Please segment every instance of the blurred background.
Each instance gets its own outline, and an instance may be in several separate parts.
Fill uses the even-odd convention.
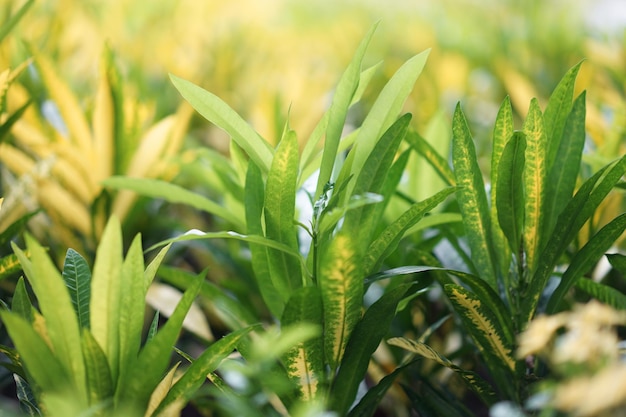
[[[408,110],[415,112],[417,127],[426,123],[439,111],[449,116],[457,101],[461,101],[475,124],[491,122],[506,91],[511,95],[517,111],[523,114],[529,97],[545,98],[568,68],[585,58],[580,88],[589,88],[590,101],[600,114],[591,114],[594,139],[600,145],[606,132],[623,112],[624,74],[624,28],[626,24],[626,7],[621,0],[525,0],[424,0],[356,1],[236,0],[227,2],[182,0],[139,2],[127,0],[38,0],[14,33],[7,58],[16,63],[28,56],[23,41],[52,58],[64,79],[86,101],[96,88],[101,51],[107,44],[115,54],[127,88],[158,117],[172,112],[181,101],[168,79],[168,72],[188,79],[218,95],[253,123],[259,132],[269,140],[277,136],[271,122],[278,108],[282,115],[290,108],[291,124],[303,139],[327,105],[330,92],[365,32],[377,21],[381,22],[365,64],[385,60],[379,75],[381,84],[407,58],[427,48],[433,48],[424,75],[420,78]],[[0,17],[16,9],[24,1],[4,0]]]
[[[229,139],[186,106],[168,78],[170,73],[189,80],[220,97],[246,119],[269,143],[275,143],[287,119],[303,144],[329,104],[333,88],[365,33],[379,21],[379,26],[366,55],[365,68],[382,62],[366,94],[350,116],[356,126],[376,97],[368,91],[378,91],[406,59],[427,49],[431,50],[426,66],[405,106],[413,114],[412,125],[443,155],[449,153],[451,114],[459,101],[469,120],[483,168],[488,174],[491,130],[498,108],[507,94],[511,97],[519,128],[531,98],[537,97],[542,105],[567,70],[584,59],[577,83],[577,94],[587,89],[587,150],[584,159],[590,173],[624,153],[626,127],[626,6],[622,0],[423,0],[356,1],[236,0],[226,2],[187,0],[132,1],[128,0],[36,0],[13,31],[0,44],[0,68],[24,68],[5,96],[9,115],[32,100],[0,150],[0,194],[6,198],[0,216],[0,230],[43,207],[45,213],[29,221],[30,230],[59,249],[56,258],[61,259],[67,246],[83,252],[92,250],[107,216],[114,212],[123,220],[129,237],[140,230],[149,244],[170,236],[173,229],[213,228],[213,219],[200,218],[126,192],[112,193],[102,189],[99,181],[113,174],[168,179],[217,199],[231,191],[215,173],[216,155],[229,156]],[[7,21],[27,0],[0,0],[0,20]],[[424,198],[436,191],[422,181]],[[51,165],[51,158],[62,158],[66,166]],[[611,214],[625,205],[617,198]],[[28,175],[36,175],[35,189]]]

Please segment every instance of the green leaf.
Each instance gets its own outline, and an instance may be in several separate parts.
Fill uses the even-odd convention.
[[[505,280],[504,284],[506,288],[511,288],[510,277],[508,273],[509,267],[511,260],[511,252],[506,242],[505,232],[502,229],[502,225],[499,220],[500,212],[497,202],[500,197],[499,192],[500,190],[499,183],[504,180],[500,178],[501,162],[502,154],[507,144],[511,139],[514,134],[513,117],[513,113],[510,98],[507,96],[502,103],[497,115],[494,127],[492,153],[491,158],[490,219],[492,227],[492,233],[495,251],[500,271]],[[505,193],[514,191],[513,190],[503,190]],[[524,193],[520,185],[519,193]],[[515,250],[516,254],[520,252]]]
[[[299,397],[304,401],[311,401],[318,397],[325,382],[324,347],[323,339],[321,335],[304,341],[289,350],[283,359],[289,377],[298,389]],[[322,299],[319,289],[313,286],[306,286],[295,291],[286,306],[281,321],[281,327],[300,326],[304,323],[317,325],[323,323]]]
[[[620,291],[614,288],[594,281],[590,279],[578,279],[575,284],[576,288],[581,290],[600,301],[616,309],[622,310],[626,310],[626,295]]]
[[[496,402],[497,397],[492,387],[479,375],[471,371],[465,370],[456,365],[446,357],[438,353],[431,347],[423,342],[411,340],[403,337],[397,337],[387,340],[388,344],[398,347],[427,359],[433,360],[440,365],[445,367],[456,373],[481,399],[485,404],[490,405]]]
[[[158,329],[160,315],[158,309],[155,313],[150,325],[146,336],[146,344],[150,341],[156,336]]]
[[[456,193],[459,204],[475,270],[480,271],[480,275],[494,290],[497,286],[493,249],[491,245],[491,229],[488,204],[481,172],[477,160],[475,148],[471,134],[461,107],[457,105],[453,120],[453,164],[458,188]]]
[[[75,391],[78,387],[74,385],[72,377],[68,375],[66,367],[62,364],[62,360],[55,355],[46,342],[33,328],[31,324],[16,314],[6,311],[0,310],[0,318],[4,323],[8,333],[16,348],[29,375],[44,392],[73,394],[72,398],[79,402],[81,401],[81,395],[77,396]]]
[[[233,231],[217,232],[203,232],[196,229],[193,229],[177,237],[170,238],[155,244],[146,250],[147,252],[171,243],[181,242],[193,240],[212,239],[233,239],[255,244],[259,244],[270,248],[279,250],[291,256],[301,260],[303,269],[305,267],[304,262],[299,252],[291,248],[286,245],[264,237],[255,235],[244,235]]]
[[[605,254],[612,267],[619,272],[622,276],[626,277],[626,256],[618,253],[612,254]]]
[[[558,150],[558,158],[554,159],[547,184],[545,208],[547,222],[545,227],[548,232],[552,230],[563,207],[562,202],[566,201],[572,197],[580,167],[586,133],[585,128],[585,93],[583,92],[575,101],[572,109],[567,118]]]
[[[410,130],[405,137],[405,141],[418,153],[423,156],[426,160],[434,169],[440,177],[442,179],[450,186],[454,186],[456,182],[455,176],[448,163],[447,159],[442,156],[423,138],[416,132]]]
[[[581,250],[576,253],[562,277],[558,286],[552,294],[549,300],[546,310],[546,314],[553,314],[557,311],[561,301],[569,289],[585,274],[591,270],[610,247],[614,245],[616,240],[620,237],[626,228],[626,213],[614,219],[597,232],[584,246]]]
[[[238,228],[242,228],[242,221],[238,218],[229,210],[203,196],[166,181],[146,178],[135,178],[120,176],[112,176],[102,181],[102,185],[109,188],[130,190],[138,193],[144,196],[154,198],[161,198],[171,203],[181,203],[220,217]]]
[[[295,226],[295,204],[296,186],[298,174],[298,142],[294,131],[287,131],[279,144],[273,159],[266,183],[264,207],[266,238],[283,244],[298,253],[297,233]],[[270,276],[273,285],[284,302],[288,300],[294,290],[302,285],[302,272],[297,260],[281,251],[269,247],[267,256]]]
[[[17,283],[14,291],[13,296],[11,307],[11,311],[16,314],[23,318],[30,323],[32,323],[34,319],[32,302],[31,301],[28,294],[23,277],[20,277]]]
[[[21,106],[12,113],[4,122],[0,124],[0,143],[2,143],[8,135],[11,130],[13,126],[22,116],[28,108],[31,103],[30,99],[25,104]]]
[[[448,284],[444,286],[444,290],[463,324],[463,328],[467,331],[483,356],[486,364],[495,380],[496,386],[503,390],[506,395],[511,399],[515,398],[515,376],[517,366],[513,354],[514,346],[507,341],[505,332],[499,324],[492,310],[486,306],[478,296],[456,284]]]
[[[497,167],[497,197],[496,201],[498,221],[502,230],[508,241],[511,252],[517,255],[520,249],[524,218],[524,201],[523,175],[525,156],[526,141],[523,133],[519,132],[515,132],[502,151],[500,161]]]
[[[77,252],[71,248],[67,250],[62,273],[65,283],[69,291],[72,303],[81,328],[89,328],[90,324],[89,313],[89,308],[91,292],[91,272],[87,263],[83,257]]]
[[[356,140],[356,145],[354,149],[354,159],[351,165],[350,174],[357,178],[366,160],[373,150],[378,140],[387,129],[393,124],[402,108],[406,99],[411,92],[416,81],[423,69],[430,51],[426,50],[406,61],[391,78],[385,86],[372,106],[362,125]],[[349,188],[348,195],[352,194]]]
[[[25,238],[27,247],[31,254],[30,261],[26,256],[16,245],[12,244],[14,252],[19,258],[20,262],[37,298],[40,310],[45,318],[45,324],[52,348],[59,361],[66,370],[66,374],[70,376],[76,385],[76,391],[75,396],[82,400],[86,396],[85,385],[84,365],[80,345],[80,332],[78,322],[68,292],[61,275],[46,252],[32,236],[26,233]]]
[[[157,254],[147,266],[144,272],[144,291],[147,291],[155,276],[164,258],[172,244],[168,244],[160,250]]]
[[[141,236],[137,235],[133,240],[122,265],[120,275],[124,288],[119,295],[119,311],[117,326],[119,326],[119,379],[124,379],[126,374],[130,371],[139,353],[146,305],[146,293]]]
[[[242,118],[235,111],[219,98],[213,94],[197,86],[190,82],[176,76],[170,75],[171,81],[185,99],[205,118],[228,133],[232,138],[265,173],[269,171],[273,155],[273,151],[270,145]]]
[[[414,204],[391,224],[384,229],[372,242],[366,252],[364,258],[364,271],[368,275],[378,270],[385,258],[391,254],[397,247],[401,239],[406,231],[420,220],[430,211],[442,202],[451,194],[457,190],[453,187],[450,187],[421,202]]]
[[[390,374],[384,377],[373,387],[368,389],[364,396],[359,401],[349,412],[346,416],[350,417],[369,417],[373,416],[377,409],[379,404],[387,392],[394,384],[399,375],[404,369],[404,367],[399,367]]]
[[[626,155],[617,161],[604,167],[582,184],[572,199],[569,200],[558,219],[555,227],[541,255],[537,269],[529,285],[521,295],[523,302],[523,314],[521,318],[523,322],[530,320],[535,312],[539,298],[559,258],[565,251],[567,247],[611,190],[626,172]]]
[[[123,259],[122,254],[123,248],[121,226],[117,217],[113,216],[109,220],[103,232],[96,254],[91,283],[91,293],[95,295],[91,298],[90,309],[90,329],[92,334],[105,353],[109,363],[112,378],[115,382],[119,376],[120,352],[120,344],[119,325],[122,288],[121,270]]]
[[[338,371],[331,388],[330,407],[340,415],[345,415],[355,399],[359,385],[365,376],[371,358],[383,338],[388,332],[398,304],[408,290],[409,285],[402,285],[394,288],[385,293],[380,299],[370,306],[354,328],[346,347],[345,353]]]
[[[207,348],[192,364],[171,388],[163,400],[152,415],[156,416],[170,405],[180,400],[184,405],[191,399],[207,379],[207,375],[215,370],[220,364],[236,347],[240,340],[257,326],[251,326],[246,328],[230,333]]]
[[[87,328],[83,328],[82,335],[82,349],[85,362],[87,385],[87,389],[89,401],[92,405],[111,398],[114,392],[114,383],[111,377],[110,370],[106,356],[103,350]]]
[[[382,187],[385,182],[386,175],[392,165],[399,145],[406,133],[411,118],[411,114],[405,114],[392,124],[378,140],[358,171],[353,171],[358,177],[355,183],[352,196],[368,193],[380,193]],[[369,244],[372,235],[375,231],[375,227],[380,222],[380,218],[374,218],[373,214],[377,212],[370,206],[364,206],[346,213],[343,227],[347,232],[358,234],[358,241],[365,245]],[[382,212],[377,214],[382,217]]]
[[[156,335],[145,344],[132,368],[128,371],[127,378],[119,381],[115,394],[116,404],[134,404],[142,409],[147,406],[150,396],[160,381],[168,366],[171,352],[182,327],[184,319],[200,289],[203,279],[203,275],[199,275],[194,283],[184,293],[174,312]]]
[[[360,81],[361,64],[365,53],[378,24],[375,24],[368,32],[359,45],[352,60],[344,72],[338,83],[331,105],[328,111],[328,123],[326,131],[323,153],[317,185],[314,200],[317,200],[321,195],[324,187],[328,182],[332,182],[331,178],[340,140],[342,134],[348,111]]]
[[[526,148],[523,180],[524,186],[525,210],[523,233],[523,239],[527,269],[531,274],[535,271],[539,258],[539,252],[543,243],[545,215],[544,211],[544,203],[546,188],[548,166],[546,156],[547,138],[543,123],[543,117],[537,99],[532,99],[527,117],[524,123],[523,130],[526,141]]]
[[[324,315],[324,346],[326,361],[330,366],[331,374],[333,376],[341,361],[352,330],[360,318],[363,294],[364,290],[363,286],[362,263],[361,257],[357,250],[357,244],[354,240],[354,236],[339,232],[333,239],[321,256],[320,273],[318,280],[322,295]]]
[[[560,151],[562,140],[567,140],[564,131],[571,108],[576,78],[582,63],[580,62],[568,70],[551,95],[545,110],[544,119],[545,130],[548,138],[547,150],[546,155],[548,168],[552,167],[555,162],[563,156]]]

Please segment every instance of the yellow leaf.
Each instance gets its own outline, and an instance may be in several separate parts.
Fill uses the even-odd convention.
[[[93,150],[92,136],[89,125],[84,113],[84,109],[80,105],[77,98],[71,91],[65,82],[59,78],[55,71],[51,62],[41,54],[34,52],[36,65],[51,97],[58,108],[69,134],[69,139],[79,147],[86,161],[90,166],[94,166],[95,162],[95,156]]]
[[[170,370],[160,382],[155,389],[152,394],[150,398],[148,406],[145,413],[144,417],[149,417],[151,416],[168,393],[173,385],[176,372],[181,362],[177,362]]]

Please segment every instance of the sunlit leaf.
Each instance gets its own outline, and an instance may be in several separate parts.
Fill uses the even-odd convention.
[[[204,117],[228,133],[231,137],[250,157],[264,172],[268,172],[270,167],[273,156],[273,151],[270,145],[244,120],[235,111],[219,98],[213,94],[197,86],[192,83],[174,75],[170,75],[171,81],[185,99]]]

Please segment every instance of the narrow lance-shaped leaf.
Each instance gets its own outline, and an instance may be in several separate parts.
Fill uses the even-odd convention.
[[[340,415],[345,415],[354,401],[359,386],[366,374],[371,357],[383,338],[388,333],[391,322],[395,315],[397,306],[408,290],[408,285],[400,285],[388,291],[378,300],[370,306],[354,328],[347,345],[346,350],[337,374],[330,389],[330,407]]]
[[[177,380],[155,411],[153,415],[159,415],[160,412],[166,410],[168,406],[179,401],[185,404],[195,395],[197,391],[207,379],[207,375],[215,370],[220,364],[236,347],[240,340],[256,327],[254,325],[231,333],[209,346],[192,364],[185,372],[181,378]]]
[[[576,281],[575,286],[596,299],[619,310],[626,310],[626,295],[617,289],[594,281],[590,279],[580,279]]]
[[[506,336],[492,312],[478,297],[462,287],[454,284],[447,284],[443,288],[462,322],[464,327],[470,335],[483,356],[499,387],[511,388],[510,383],[516,371],[516,364],[513,355],[513,346],[507,343]]]
[[[162,198],[171,203],[181,203],[189,206],[218,216],[237,227],[241,227],[242,223],[232,212],[203,196],[183,188],[177,185],[161,180],[145,178],[133,178],[121,176],[113,176],[102,181],[103,186],[116,189],[122,189],[134,191],[146,197],[158,198]]]
[[[251,161],[248,165],[245,188],[245,201],[246,233],[253,235],[263,236],[265,234],[263,228],[263,208],[265,197],[264,189],[265,187],[260,169]],[[271,277],[267,247],[258,244],[250,243],[251,261],[256,281],[263,299],[270,312],[277,317],[280,317],[285,304],[273,282]]]
[[[82,335],[81,344],[85,362],[87,385],[88,396],[90,404],[94,405],[111,398],[114,392],[114,383],[112,379],[107,359],[104,352],[87,328],[83,328]]]
[[[547,103],[544,115],[544,125],[548,140],[546,155],[548,168],[551,169],[556,160],[563,158],[560,150],[562,141],[566,135],[564,132],[565,126],[572,107],[572,103],[576,78],[580,69],[582,63],[581,61],[568,70],[552,93]]]
[[[417,133],[409,130],[404,140],[418,153],[425,158],[427,162],[431,165],[441,178],[449,185],[455,185],[456,181],[454,174],[449,165],[447,159],[442,156],[423,138]]]
[[[6,35],[10,33],[11,31],[24,15],[27,11],[34,3],[35,0],[28,0],[18,9],[16,13],[5,21],[0,28],[0,41],[2,41]]]
[[[494,246],[499,268],[501,273],[505,280],[504,285],[508,288],[512,287],[508,272],[511,259],[511,252],[506,242],[506,238],[499,220],[500,209],[497,204],[500,189],[499,185],[500,179],[499,174],[501,158],[506,145],[510,140],[514,133],[513,118],[513,113],[510,98],[507,96],[502,103],[498,112],[494,126],[491,162],[490,215]]]
[[[156,335],[145,344],[133,368],[129,370],[128,376],[125,380],[120,380],[116,389],[115,397],[118,404],[135,404],[139,407],[145,408],[148,403],[150,396],[160,381],[169,363],[170,354],[181,329],[184,319],[200,289],[204,275],[200,274],[192,285],[185,292],[174,312]]]
[[[527,268],[531,275],[536,268],[545,233],[544,225],[545,219],[544,204],[547,176],[547,164],[546,153],[547,139],[543,124],[543,118],[537,99],[532,99],[527,117],[524,123],[523,130],[526,140],[526,148],[523,180],[524,184],[524,197],[525,201],[523,238]]]
[[[16,314],[4,310],[0,310],[0,318],[6,327],[8,333],[16,348],[20,355],[22,362],[28,370],[28,373],[42,390],[48,392],[64,392],[68,394],[74,392],[74,397],[78,403],[81,400],[80,396],[75,396],[75,387],[71,377],[67,374],[67,370],[45,341],[33,328],[31,324]]]
[[[20,277],[17,283],[15,288],[11,305],[11,311],[16,314],[20,316],[30,323],[32,323],[34,319],[33,308],[32,303],[27,292],[25,284],[23,277]]]
[[[20,260],[20,262],[37,298],[41,312],[45,318],[45,327],[54,351],[60,362],[66,368],[66,372],[76,384],[77,396],[83,399],[86,393],[84,389],[84,366],[80,344],[80,332],[78,322],[68,292],[61,275],[46,252],[32,236],[26,233],[25,238],[27,247],[31,254],[31,260],[27,259],[25,253],[12,243],[13,250]]]
[[[296,185],[298,174],[298,144],[295,132],[287,130],[278,146],[267,178],[265,194],[264,210],[266,233],[267,238],[286,245],[298,252],[297,233],[295,227],[295,207]],[[273,249],[268,249],[268,256],[270,277],[274,286],[284,302],[288,300],[293,291],[302,285],[302,272],[297,260],[281,251],[277,251]]]
[[[392,77],[382,90],[365,119],[359,132],[354,150],[354,159],[349,172],[356,177],[364,162],[371,153],[377,141],[382,135],[394,122],[402,108],[406,99],[411,92],[416,81],[424,67],[430,50],[426,50],[405,62]],[[352,196],[351,185],[347,194]]]
[[[120,311],[118,320],[120,353],[119,364],[119,378],[123,379],[132,367],[139,352],[144,321],[146,292],[145,284],[143,256],[141,242],[141,235],[137,235],[131,244],[121,268],[120,277],[124,289],[120,295],[119,305]]]
[[[421,202],[414,204],[391,224],[384,229],[374,240],[369,246],[364,256],[364,270],[368,275],[378,270],[384,260],[397,246],[405,232],[450,195],[456,191],[455,187],[450,187]]]
[[[524,213],[524,197],[523,176],[526,142],[523,132],[515,132],[503,150],[500,161],[498,165],[497,184],[498,193],[496,202],[497,210],[497,219],[501,229],[508,241],[510,249],[514,254],[518,255],[521,243],[521,238],[523,229]],[[523,261],[519,258],[518,262]]]
[[[317,200],[321,196],[324,186],[331,181],[331,177],[337,153],[339,143],[349,108],[359,83],[360,70],[362,61],[368,46],[378,24],[375,24],[368,32],[359,45],[352,60],[344,72],[338,84],[330,107],[328,112],[329,116],[328,124],[326,130],[323,154],[320,169],[314,200]]]
[[[563,207],[562,202],[569,200],[572,196],[575,188],[580,166],[585,140],[585,115],[586,111],[585,102],[585,93],[583,92],[576,100],[566,121],[558,150],[558,158],[554,159],[547,184],[545,207],[546,217],[546,223],[545,227],[548,232],[552,230]]]
[[[301,342],[288,351],[284,357],[285,366],[289,377],[298,389],[300,398],[304,401],[311,401],[318,397],[321,387],[325,383],[324,346],[322,335]],[[308,286],[299,289],[293,294],[286,306],[281,322],[282,327],[296,326],[306,323],[317,325],[323,323],[322,301],[319,289],[314,286]]]
[[[120,300],[123,289],[121,284],[122,244],[121,226],[117,217],[112,217],[107,223],[97,250],[93,271],[91,293],[98,295],[91,298],[90,309],[90,327],[92,334],[107,356],[113,381],[117,380],[119,369],[119,359],[120,353],[119,336]]]
[[[618,237],[623,234],[626,227],[626,214],[622,214],[613,220],[597,232],[574,257],[561,279],[559,285],[552,294],[549,300],[548,305],[546,310],[547,314],[553,314],[558,310],[559,304],[569,289],[586,273],[593,268],[604,254],[615,242]]]
[[[475,270],[480,272],[480,276],[494,288],[496,288],[496,275],[493,251],[491,244],[491,229],[488,204],[481,172],[477,160],[475,148],[471,134],[464,115],[459,105],[457,105],[453,120],[453,164],[458,188],[456,193],[459,204]]]
[[[522,295],[524,309],[522,319],[523,323],[530,320],[535,312],[539,298],[559,258],[563,254],[567,247],[597,208],[626,172],[626,155],[617,161],[604,167],[582,184],[572,199],[569,200],[558,219],[554,229],[541,255],[537,270]]]
[[[430,346],[420,341],[416,341],[401,337],[395,337],[387,341],[390,345],[399,347],[409,352],[419,355],[424,358],[432,360],[439,364],[448,368],[453,371],[462,378],[471,389],[488,405],[495,404],[497,397],[493,389],[484,379],[474,372],[462,369],[447,358],[437,352]]]
[[[91,293],[91,272],[87,263],[83,257],[77,252],[71,248],[67,250],[62,273],[66,285],[69,291],[72,303],[81,328],[89,328],[90,324],[89,313],[89,308]]]
[[[340,232],[335,237],[322,255],[320,267],[320,275],[318,279],[322,295],[324,318],[324,348],[326,360],[330,367],[331,375],[334,375],[340,363],[351,333],[354,327],[360,318],[363,294],[364,290],[362,279],[362,261],[353,236]]]
[[[185,99],[204,117],[228,133],[232,138],[264,172],[269,171],[273,155],[273,151],[270,145],[244,120],[235,111],[219,98],[213,94],[197,86],[190,82],[176,76],[170,75],[171,81]]]
[[[352,196],[361,195],[367,192],[374,193],[382,192],[381,188],[385,182],[386,175],[392,164],[399,145],[406,133],[411,118],[411,114],[405,114],[396,121],[391,126],[380,138],[373,148],[371,153],[364,162],[362,166],[352,172],[359,176],[355,183]],[[346,214],[343,227],[347,232],[356,234],[360,243],[364,245],[368,244],[377,224],[380,223],[380,218],[374,218],[373,215],[382,216],[382,213],[373,210],[373,206],[364,206],[351,211]]]

